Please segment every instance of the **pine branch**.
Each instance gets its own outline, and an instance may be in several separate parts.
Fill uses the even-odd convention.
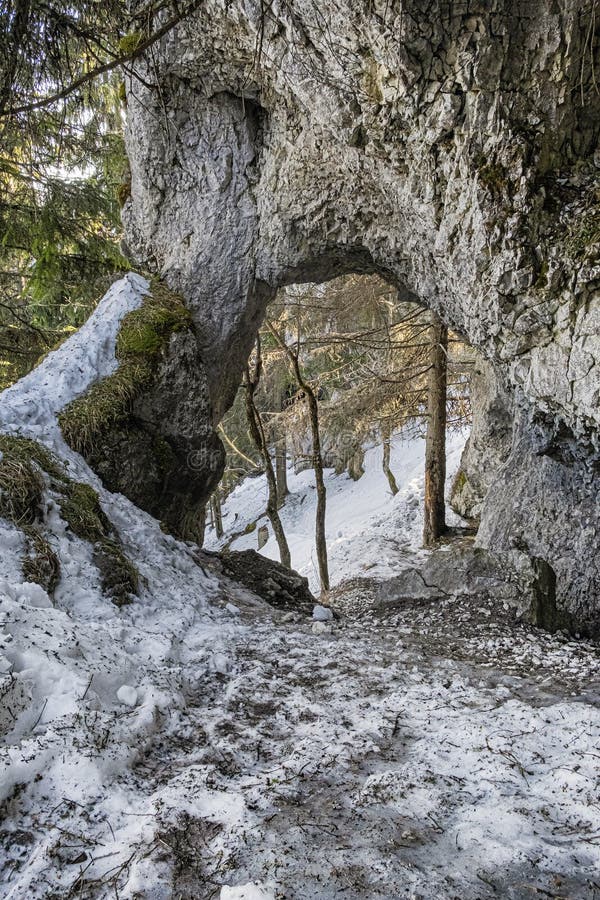
[[[170,19],[145,40],[141,42],[135,50],[129,53],[117,56],[112,60],[89,71],[55,93],[30,103],[7,110],[4,105],[0,108],[0,118],[5,118],[19,114],[34,111],[53,104],[68,97],[87,84],[95,80],[100,76],[114,70],[125,63],[131,62],[142,55],[146,50],[175,28],[182,21],[199,8],[204,0],[194,0],[186,8]]]

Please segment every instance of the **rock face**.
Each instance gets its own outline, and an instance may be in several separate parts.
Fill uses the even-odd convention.
[[[493,368],[485,359],[478,357],[472,370],[470,385],[471,404],[473,417],[472,429],[463,453],[459,471],[452,486],[451,503],[456,512],[467,519],[480,520],[483,502],[501,467],[510,454],[514,421],[512,401],[505,391]]]
[[[325,280],[346,272],[376,273],[398,286],[402,294],[432,308],[480,350],[505,386],[515,424],[511,453],[482,505],[481,543],[511,559],[542,561],[555,574],[554,605],[578,627],[599,631],[598,532],[600,516],[596,499],[600,419],[599,170],[600,95],[595,86],[600,22],[588,0],[394,0],[359,4],[346,0],[282,0],[266,6],[250,0],[206,0],[195,14],[153,48],[151,60],[140,59],[128,84],[128,140],[132,193],[123,211],[130,254],[156,270],[186,298],[198,331],[215,423],[229,404],[256,330],[274,290],[289,282]],[[482,471],[477,500],[489,479]]]

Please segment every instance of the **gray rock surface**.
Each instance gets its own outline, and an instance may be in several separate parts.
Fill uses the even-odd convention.
[[[514,416],[512,399],[503,388],[501,380],[497,377],[491,364],[481,357],[477,357],[471,373],[470,392],[473,420],[471,432],[462,455],[460,468],[452,486],[451,505],[458,514],[468,519],[479,520],[483,502],[502,465],[506,462],[511,450]]]
[[[599,43],[592,6],[582,0],[503,0],[464,2],[410,0],[357,4],[348,0],[282,0],[266,6],[252,0],[206,0],[194,15],[161,41],[128,78],[128,143],[132,190],[124,212],[129,254],[160,272],[187,299],[200,335],[214,425],[230,403],[256,329],[275,290],[288,282],[324,280],[349,271],[377,273],[398,286],[402,294],[433,308],[482,352],[501,376],[520,424],[510,457],[482,507],[482,542],[511,556],[508,546],[528,532],[520,553],[544,560],[556,574],[556,603],[578,622],[598,622],[600,587],[598,583],[599,517],[594,488],[600,429],[599,171],[596,167],[600,96],[594,85]],[[558,431],[571,456],[537,455]]]
[[[225,455],[223,447],[211,427],[209,401],[202,361],[194,333],[183,331],[171,336],[167,347],[157,362],[153,382],[133,400],[129,417],[105,435],[99,435],[84,453],[86,460],[111,491],[123,493],[139,506],[164,522],[166,528],[181,537],[196,540],[201,533],[200,521],[204,514],[204,504],[222,475]]]

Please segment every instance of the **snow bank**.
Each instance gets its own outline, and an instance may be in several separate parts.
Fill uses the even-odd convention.
[[[52,600],[40,586],[22,581],[23,535],[14,525],[0,518],[0,802],[14,814],[0,840],[0,868],[10,880],[5,897],[46,897],[50,885],[61,889],[73,882],[73,870],[60,866],[55,872],[51,857],[62,854],[61,834],[74,810],[92,810],[83,817],[95,836],[88,840],[103,842],[98,833],[110,828],[111,863],[117,867],[149,832],[138,812],[142,801],[134,784],[126,784],[132,767],[169,721],[174,722],[183,704],[182,683],[212,672],[215,655],[227,656],[227,631],[233,615],[212,602],[223,592],[217,581],[197,566],[193,548],[163,533],[157,522],[121,496],[108,493],[82,458],[64,443],[56,418],[57,413],[95,381],[110,374],[117,365],[114,352],[119,324],[125,314],[140,305],[149,288],[145,278],[132,274],[113,285],[86,324],[30,374],[1,395],[0,431],[39,440],[66,462],[70,477],[91,484],[98,492],[103,509],[118,530],[126,551],[142,576],[139,600],[118,610],[102,593],[90,545],[76,537],[66,526],[52,497],[48,495],[46,523],[52,547],[61,560],[61,579]],[[82,845],[90,880],[108,866],[94,863],[85,839]],[[30,854],[14,842],[25,826]],[[192,663],[184,670],[188,647],[192,647]]]
[[[49,353],[35,369],[17,383],[3,392],[0,410],[0,430],[9,433],[17,432],[40,441],[64,454],[66,446],[62,440],[56,419],[57,413],[76,397],[85,392],[92,383],[112,373],[117,366],[114,350],[121,320],[130,311],[140,306],[149,288],[148,282],[141,276],[131,273],[113,285],[85,324],[56,350]]]

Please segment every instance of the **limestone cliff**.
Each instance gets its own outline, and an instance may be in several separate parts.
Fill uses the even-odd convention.
[[[523,571],[531,561],[534,581],[542,562],[552,573],[542,592],[563,623],[594,631],[600,628],[600,513],[597,500],[600,414],[600,224],[598,139],[600,96],[596,80],[600,20],[589,0],[329,0],[278,0],[268,5],[250,0],[207,0],[197,12],[155,46],[128,77],[128,151],[131,167],[131,193],[124,210],[129,253],[158,272],[184,296],[193,315],[208,380],[208,402],[216,421],[231,401],[239,374],[268,301],[279,286],[296,281],[324,280],[345,272],[375,272],[393,282],[403,294],[433,308],[480,350],[506,386],[515,426],[511,452],[483,505],[480,541]]]

